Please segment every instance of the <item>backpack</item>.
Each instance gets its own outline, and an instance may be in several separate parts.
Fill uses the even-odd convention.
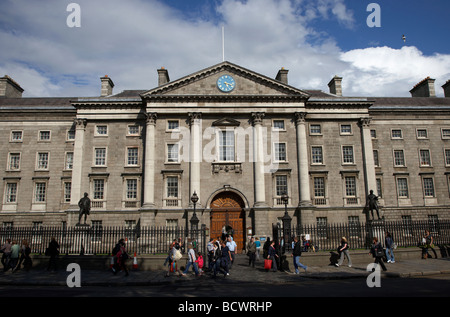
[[[120,250],[120,244],[117,244],[114,248],[112,252],[113,257],[114,256],[117,255],[117,254]]]

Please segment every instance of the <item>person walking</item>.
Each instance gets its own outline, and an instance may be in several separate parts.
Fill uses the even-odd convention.
[[[302,252],[302,243],[296,235],[293,240],[294,240],[294,244],[292,256],[293,256],[293,261],[295,270],[295,274],[299,274],[299,270],[298,268],[300,267],[306,271],[307,270],[307,266],[306,266],[301,263],[300,264],[300,259]]]
[[[219,271],[222,272],[223,272],[224,276],[225,277],[229,275],[229,271],[231,262],[232,260],[232,256],[231,252],[228,247],[224,240],[221,243],[221,250],[220,267]]]
[[[175,243],[172,248],[169,257],[169,266],[168,271],[165,276],[169,277],[171,272],[175,272],[178,276],[182,276],[183,274],[178,266],[178,261],[182,259],[181,247],[179,243]]]
[[[16,240],[13,240],[11,246],[11,252],[9,266],[8,271],[10,267],[13,273],[19,261],[20,251],[20,247],[17,243]]]
[[[389,233],[391,232],[386,232],[385,235],[385,245],[386,251],[385,249],[387,261],[389,263],[395,263],[395,259],[393,249],[394,251],[394,242],[391,234]]]
[[[187,251],[188,259],[187,264],[185,269],[182,274],[182,276],[186,276],[191,265],[192,266],[195,273],[195,276],[199,276],[199,274],[196,262],[197,259],[196,258],[195,252],[192,244],[189,244],[188,247],[188,253]]]
[[[422,259],[432,258],[432,257],[428,252],[428,251],[430,248],[433,252],[435,256],[436,259],[437,257],[437,255],[435,250],[434,249],[434,240],[432,236],[428,230],[425,230],[425,234],[424,238],[425,244],[422,251]]]
[[[4,272],[6,272],[9,268],[9,264],[11,252],[11,239],[7,239],[5,243],[0,250],[3,254],[2,253],[1,264],[2,262]]]
[[[259,261],[260,256],[261,244],[261,243],[258,237],[255,238],[256,252],[256,261]]]
[[[253,237],[252,238],[251,236],[250,241],[247,246],[247,255],[249,258],[249,266],[255,267],[256,253],[256,244]]]
[[[113,272],[115,276],[119,270],[123,271],[125,272],[125,276],[129,276],[129,271],[127,265],[126,266],[126,261],[130,258],[126,248],[126,244],[124,239],[120,239],[118,245],[115,246],[119,248],[119,249],[117,253],[116,254],[116,258],[115,265],[113,268]]]
[[[380,242],[379,243],[377,237],[374,237],[373,239],[373,243],[369,254],[373,254],[372,255],[375,259],[374,263],[376,263],[380,265],[382,267],[383,271],[387,271],[386,267],[384,264],[383,259],[382,259],[384,255],[383,248]]]
[[[275,241],[273,240],[270,245],[268,251],[268,255],[267,259],[273,260],[272,261],[272,271],[275,272],[277,271],[277,258],[279,257],[275,248]]]
[[[227,239],[227,241],[226,245],[228,248],[231,255],[231,260],[229,264],[229,269],[231,269],[233,264],[234,264],[235,257],[235,253],[237,248],[237,246],[232,236],[230,234]]]
[[[58,265],[59,249],[60,247],[55,237],[52,237],[47,250],[46,255],[49,255],[50,257],[48,264],[47,271],[54,270],[52,271],[57,271]]]
[[[27,240],[23,239],[22,242],[20,253],[20,259],[18,264],[15,269],[16,271],[19,270],[23,262],[23,268],[28,272],[32,265],[32,261],[30,256],[31,252],[31,248],[30,248],[28,243]]]
[[[270,237],[267,237],[265,242],[263,246],[263,258],[266,259],[268,255],[269,249],[271,244]]]
[[[352,267],[352,262],[349,253],[349,247],[347,239],[344,237],[342,237],[340,246],[338,249],[339,255],[340,253],[340,258],[338,262],[338,263],[335,264],[337,268],[338,267],[343,264],[344,258],[345,257],[346,257],[348,262],[348,267]]]

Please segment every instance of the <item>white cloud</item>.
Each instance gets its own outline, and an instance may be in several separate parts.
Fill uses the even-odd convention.
[[[81,8],[81,28],[70,28],[66,26],[67,4],[57,0],[48,0],[43,3],[23,0],[4,0],[0,14],[0,41],[2,45],[0,52],[0,72],[9,75],[25,89],[24,96],[94,96],[100,94],[100,77],[107,74],[115,82],[114,93],[126,89],[152,89],[157,83],[157,69],[164,65],[173,80],[222,61],[221,27],[225,25],[225,56],[227,60],[270,77],[274,77],[280,67],[289,68],[289,84],[302,89],[317,89],[328,90],[327,83],[335,75],[343,76],[344,95],[392,96],[407,95],[414,84],[428,76],[436,79],[436,92],[440,93],[438,84],[449,79],[449,55],[424,56],[415,46],[396,49],[386,47],[366,48],[344,52],[339,47],[338,43],[327,35],[312,28],[313,23],[325,19],[333,19],[346,28],[351,28],[354,24],[353,12],[346,7],[343,0],[321,0],[314,2],[303,0],[221,0],[216,8],[220,21],[214,21],[210,15],[198,16],[187,15],[170,7],[164,2],[141,0],[122,1],[118,0],[77,0]]]

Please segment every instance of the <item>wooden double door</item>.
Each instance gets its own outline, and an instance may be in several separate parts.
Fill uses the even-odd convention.
[[[240,251],[245,248],[245,219],[244,204],[240,196],[232,192],[222,192],[215,196],[210,206],[211,210],[210,221],[210,234],[211,238],[221,237],[225,234],[231,234],[237,245],[237,249],[236,252]]]

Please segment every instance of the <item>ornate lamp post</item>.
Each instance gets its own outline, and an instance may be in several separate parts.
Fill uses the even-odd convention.
[[[283,202],[285,206],[285,212],[283,218],[282,216],[283,229],[284,249],[289,242],[290,244],[290,228],[292,219],[291,218],[288,214],[287,209],[287,205],[289,200],[289,196],[285,193],[280,197]]]
[[[191,200],[193,204],[194,210],[192,218],[190,219],[191,227],[191,231],[195,232],[195,235],[198,229],[198,227],[199,219],[197,218],[196,211],[196,203],[197,203],[199,199],[195,191],[191,197]]]

